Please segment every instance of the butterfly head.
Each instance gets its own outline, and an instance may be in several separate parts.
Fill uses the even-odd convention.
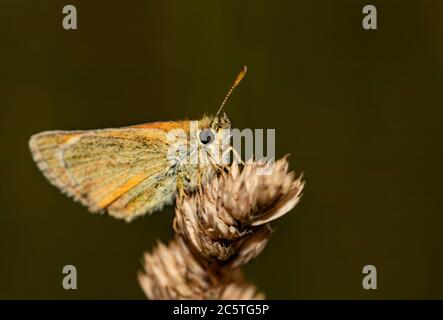
[[[204,116],[199,122],[199,140],[201,145],[208,147],[213,144],[221,145],[223,139],[229,132],[231,125],[230,121],[225,112],[223,112],[215,116]]]

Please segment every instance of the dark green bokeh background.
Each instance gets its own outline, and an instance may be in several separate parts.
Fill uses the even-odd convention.
[[[247,274],[270,298],[296,299],[313,298],[443,298],[442,171],[443,26],[441,1],[371,1],[378,9],[378,31],[366,31],[361,28],[362,8],[368,1],[131,1],[44,1],[2,0],[0,4],[1,211],[0,216],[0,298],[35,298],[90,299],[103,298],[144,299],[135,277],[143,251],[152,249],[156,239],[167,241],[172,235],[173,207],[129,224],[104,216],[89,214],[85,208],[62,195],[45,180],[32,161],[26,144],[31,134],[50,129],[88,129],[120,126],[154,121],[201,117],[202,112],[214,112],[234,77],[244,63],[249,66],[249,74],[229,103],[227,110],[235,126],[241,128],[276,128],[278,157],[290,152],[291,168],[305,172],[307,184],[302,201],[297,208],[274,225],[276,232],[263,254],[246,268]],[[62,287],[62,266],[73,263],[78,269],[78,291],[65,291]],[[373,263],[378,269],[378,291],[362,290],[362,266]],[[62,28],[62,7],[72,3],[78,8],[78,31],[67,31]]]

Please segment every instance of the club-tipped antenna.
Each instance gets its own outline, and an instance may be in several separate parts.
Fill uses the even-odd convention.
[[[217,112],[216,116],[218,116],[222,110],[228,99],[234,90],[238,85],[244,77],[247,71],[247,66],[243,66],[243,68],[239,73],[235,79],[231,87],[227,93],[220,107]]]

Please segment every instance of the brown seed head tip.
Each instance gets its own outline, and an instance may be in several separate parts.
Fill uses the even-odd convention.
[[[259,254],[247,254],[241,249],[241,245],[246,243],[250,244],[252,240],[246,241],[254,233],[262,229],[258,227],[283,216],[293,208],[299,202],[304,185],[301,177],[295,178],[294,172],[288,172],[288,163],[285,157],[273,163],[248,161],[241,169],[236,162],[228,168],[226,173],[214,179],[193,195],[177,200],[174,225],[176,232],[182,235],[194,248],[199,253],[208,259],[227,260],[235,255],[245,263],[250,260],[244,257],[254,257]],[[266,242],[262,232],[259,246],[255,246],[256,250],[263,249]],[[266,231],[268,239],[271,233]],[[233,265],[241,265],[239,261]],[[244,252],[240,256],[239,252]]]

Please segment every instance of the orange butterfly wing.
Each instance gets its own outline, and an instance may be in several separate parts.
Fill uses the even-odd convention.
[[[130,220],[136,216],[155,211],[159,209],[165,204],[172,202],[176,191],[176,174],[172,169],[167,157],[167,151],[169,146],[166,135],[171,129],[178,129],[189,130],[188,121],[178,122],[158,122],[115,129],[110,129],[83,131],[49,131],[40,133],[31,137],[29,144],[33,157],[40,169],[49,181],[63,192],[88,207],[91,212],[98,212],[106,210],[113,216]]]

